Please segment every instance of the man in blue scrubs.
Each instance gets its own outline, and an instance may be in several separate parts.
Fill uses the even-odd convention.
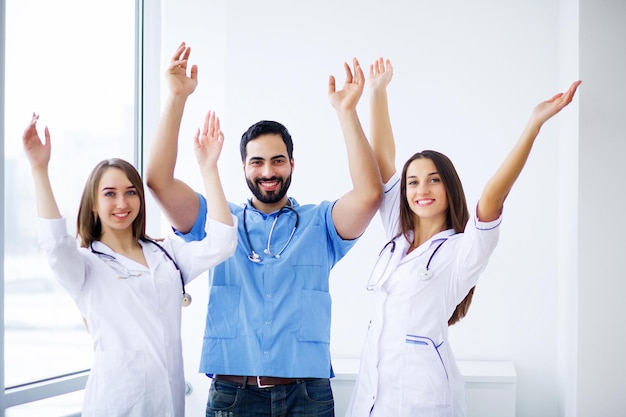
[[[215,268],[210,280],[210,294],[200,369],[213,378],[207,406],[207,415],[251,416],[262,415],[301,416],[334,416],[334,404],[329,378],[333,376],[329,350],[331,309],[329,278],[331,268],[346,254],[366,228],[379,207],[382,195],[382,185],[376,162],[357,115],[356,106],[362,93],[365,80],[363,72],[355,58],[352,68],[345,63],[346,82],[341,90],[336,89],[334,76],[329,79],[329,99],[337,114],[344,136],[353,188],[336,201],[302,205],[287,195],[294,166],[292,139],[287,129],[276,121],[260,121],[249,128],[242,136],[240,147],[245,178],[253,196],[242,205],[230,204],[230,210],[238,219],[238,248],[233,256]],[[170,91],[159,126],[147,168],[147,184],[179,235],[188,240],[199,240],[205,235],[206,199],[183,182],[174,178],[179,129],[186,100],[197,86],[197,67],[192,65],[187,76],[187,66],[190,50],[183,42],[173,57],[166,75]]]

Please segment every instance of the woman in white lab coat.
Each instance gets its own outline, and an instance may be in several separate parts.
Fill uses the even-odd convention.
[[[45,143],[39,138],[36,126],[38,116],[34,114],[23,135],[24,150],[31,164],[36,196],[40,245],[46,252],[55,277],[75,301],[93,339],[94,361],[86,387],[82,417],[113,417],[117,416],[134,417],[159,416],[184,417],[184,380],[181,335],[181,305],[189,305],[190,299],[183,286],[197,276],[230,256],[236,248],[236,219],[230,214],[217,172],[217,161],[222,148],[223,136],[214,113],[208,113],[202,133],[198,130],[195,137],[195,151],[211,206],[206,223],[207,237],[202,241],[186,243],[174,237],[156,243],[145,234],[145,206],[143,182],[137,170],[129,163],[120,159],[104,160],[94,168],[84,188],[77,221],[77,233],[80,244],[66,232],[66,223],[57,206],[48,175],[48,166],[51,151],[49,130],[45,127]]]
[[[503,203],[524,165],[541,126],[571,101],[580,82],[573,83],[569,90],[536,106],[526,127],[517,143],[484,189],[474,215],[470,216],[461,183],[453,165],[446,156],[435,151],[423,151],[412,156],[405,164],[401,176],[395,171],[395,147],[388,110],[386,87],[392,79],[393,69],[390,62],[380,58],[370,68],[371,141],[384,184],[384,197],[380,213],[389,242],[385,246],[368,282],[368,289],[374,290],[374,308],[362,354],[360,368],[347,415],[351,417],[460,417],[465,415],[465,402],[463,382],[448,341],[448,327],[466,314],[475,285],[497,243]]]

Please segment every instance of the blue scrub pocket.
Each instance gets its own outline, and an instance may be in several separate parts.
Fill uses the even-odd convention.
[[[240,296],[240,287],[236,286],[211,286],[208,307],[208,311],[206,325],[205,337],[210,338],[215,338],[230,339],[236,337],[239,318]]]
[[[301,290],[301,302],[300,306],[301,318],[298,340],[305,342],[315,342],[330,343],[331,298],[329,293],[324,291],[310,290]]]

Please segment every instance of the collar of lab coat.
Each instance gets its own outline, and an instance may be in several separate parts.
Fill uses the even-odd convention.
[[[145,259],[149,266],[147,267],[133,260],[115,252],[105,244],[100,241],[94,241],[92,246],[95,250],[115,257],[117,261],[129,270],[140,271],[153,271],[157,268],[159,264],[165,260],[165,255],[155,244],[150,242],[140,241]]]
[[[410,253],[410,254],[403,256],[403,259],[409,260],[419,256],[428,250],[429,250],[432,245],[446,239],[455,234],[454,229],[448,229],[438,233],[433,236]],[[402,254],[406,254],[407,251],[411,244],[401,235],[397,240],[396,244],[399,244]]]

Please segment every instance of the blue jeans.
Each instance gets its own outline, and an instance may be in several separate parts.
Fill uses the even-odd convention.
[[[213,380],[210,389],[206,412],[206,417],[248,417],[252,416],[281,417],[334,417],[334,401],[329,379],[302,379],[295,383],[283,385],[277,385],[270,388],[260,388],[251,385],[245,386],[241,384],[220,380]]]

